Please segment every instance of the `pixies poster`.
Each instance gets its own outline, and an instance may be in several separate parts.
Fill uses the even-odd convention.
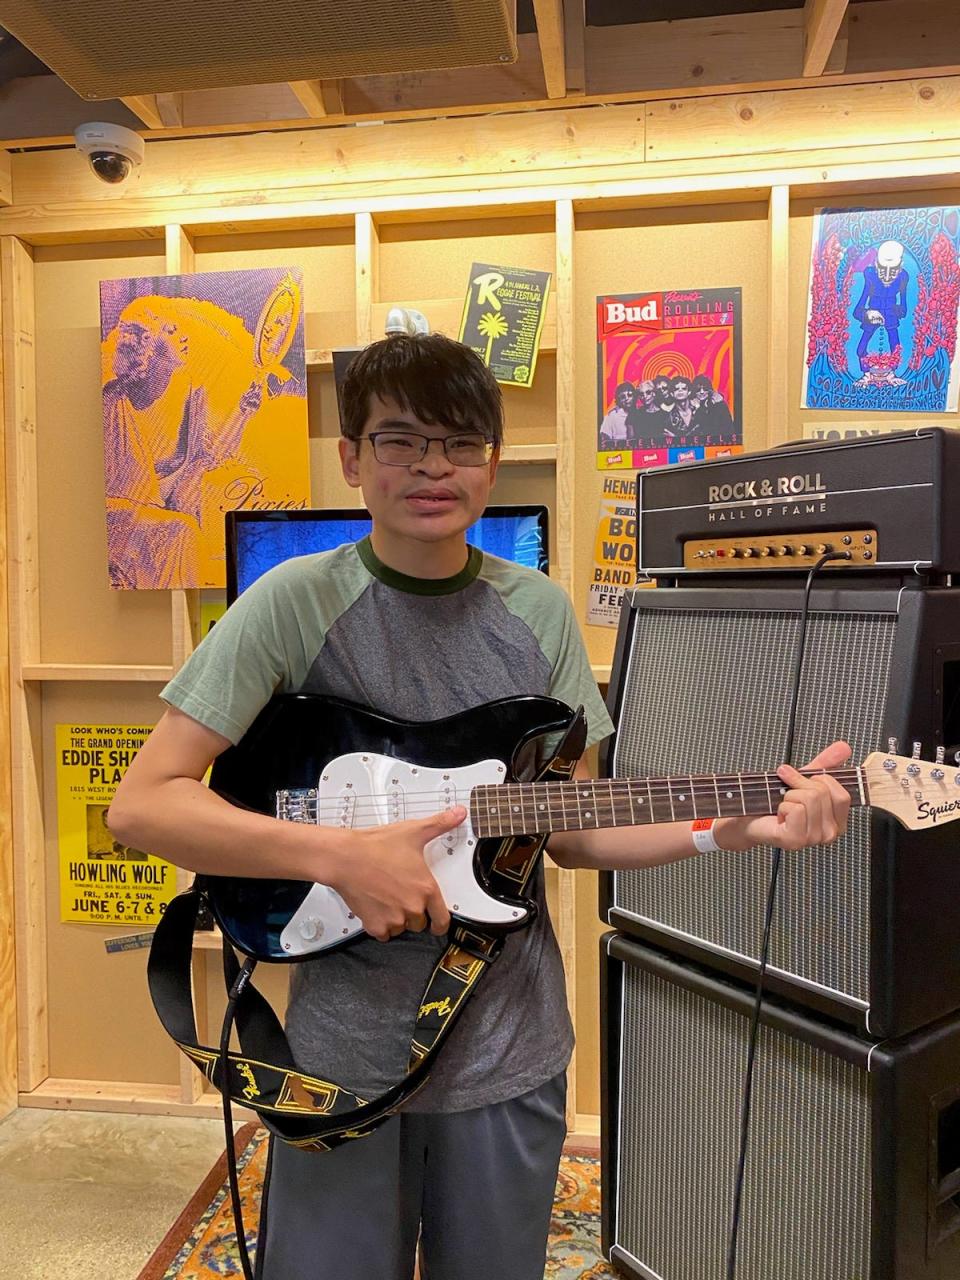
[[[890,209],[823,209],[814,218],[802,404],[804,408],[879,411],[941,412],[958,408],[957,320],[960,301],[960,209],[952,206]]]
[[[308,432],[301,272],[281,267],[103,281],[100,288],[101,336],[108,569],[111,586],[118,589],[224,587],[224,512],[236,509],[294,509],[309,506]]]
[[[730,287],[597,297],[598,377],[599,394],[597,464],[599,469],[642,469],[742,452],[741,399],[741,289]]]

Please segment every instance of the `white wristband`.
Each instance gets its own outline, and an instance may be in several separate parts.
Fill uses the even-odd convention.
[[[691,831],[693,843],[698,852],[702,853],[719,852],[721,848],[714,837],[713,830],[715,819],[699,819],[692,822]]]

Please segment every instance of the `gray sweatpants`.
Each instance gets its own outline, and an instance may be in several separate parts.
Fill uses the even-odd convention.
[[[406,1113],[391,1119],[373,1135],[326,1153],[306,1153],[279,1141],[271,1144],[261,1220],[257,1280],[412,1280],[419,1234],[422,1280],[542,1280],[557,1171],[565,1133],[566,1078],[562,1073],[530,1093],[502,1103],[458,1113],[428,1114]]]

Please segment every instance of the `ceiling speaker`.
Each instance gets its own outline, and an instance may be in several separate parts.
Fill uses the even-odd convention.
[[[81,96],[91,100],[209,88],[310,79],[334,79],[514,62],[517,58],[515,0],[276,0],[272,4],[257,0],[163,0],[0,0],[0,22]]]

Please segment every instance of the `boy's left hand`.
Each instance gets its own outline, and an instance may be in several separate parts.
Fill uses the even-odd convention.
[[[782,765],[776,772],[788,789],[782,798],[776,814],[750,817],[717,819],[712,832],[717,842],[724,850],[743,850],[759,843],[791,850],[834,841],[845,832],[851,800],[850,795],[836,779],[824,774],[805,776],[789,765]],[[807,769],[838,769],[850,758],[851,750],[846,742],[836,741],[803,767]]]

